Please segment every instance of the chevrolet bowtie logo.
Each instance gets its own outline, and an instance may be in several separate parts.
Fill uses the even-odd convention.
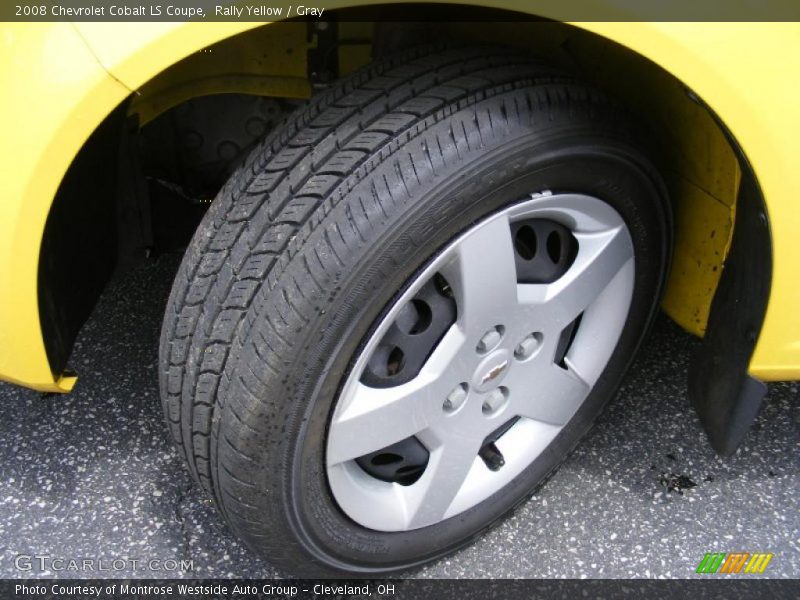
[[[505,369],[508,364],[508,359],[499,364],[494,367],[484,375],[480,383],[483,384],[495,379],[495,378],[499,376],[501,372]]]

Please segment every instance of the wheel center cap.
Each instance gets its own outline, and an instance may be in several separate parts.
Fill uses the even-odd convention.
[[[506,375],[510,364],[510,353],[504,349],[499,349],[492,353],[481,361],[474,373],[472,384],[473,388],[480,392],[485,392],[497,387]]]

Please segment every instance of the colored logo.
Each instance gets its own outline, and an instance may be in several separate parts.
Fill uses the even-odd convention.
[[[773,553],[754,553],[740,552],[738,553],[706,553],[704,557],[697,568],[696,572],[703,574],[738,574],[745,573],[752,574],[763,573],[773,557]]]

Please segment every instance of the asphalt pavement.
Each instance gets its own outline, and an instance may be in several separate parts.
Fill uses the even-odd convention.
[[[471,546],[414,574],[419,577],[531,578],[692,577],[705,552],[770,552],[775,554],[763,576],[800,578],[800,383],[772,384],[757,421],[737,454],[724,460],[714,454],[686,397],[685,375],[688,356],[697,341],[661,316],[619,394],[584,441],[547,485],[515,514]],[[72,395],[46,395],[0,383],[0,577],[275,577],[283,575],[238,543],[208,500],[193,483],[169,441],[163,425],[157,386],[157,345],[164,305],[179,258],[173,254],[137,268],[111,284],[79,337],[70,365],[81,377]],[[68,560],[94,560],[94,570],[74,571]],[[180,570],[180,560],[191,562],[191,570]]]

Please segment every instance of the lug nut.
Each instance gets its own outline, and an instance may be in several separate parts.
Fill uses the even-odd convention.
[[[496,327],[486,332],[481,338],[476,348],[477,352],[481,353],[485,353],[493,349],[498,345],[502,338],[503,330],[503,326],[496,326]]]
[[[482,412],[486,415],[492,415],[499,411],[506,403],[508,392],[507,388],[500,387],[492,390],[488,393],[484,399],[482,407]]]
[[[468,391],[468,387],[466,383],[461,383],[452,390],[443,403],[443,409],[445,412],[452,413],[458,410],[463,404],[467,397]]]
[[[542,339],[542,333],[536,332],[527,336],[519,343],[514,352],[515,359],[524,360],[532,356],[540,346]]]

